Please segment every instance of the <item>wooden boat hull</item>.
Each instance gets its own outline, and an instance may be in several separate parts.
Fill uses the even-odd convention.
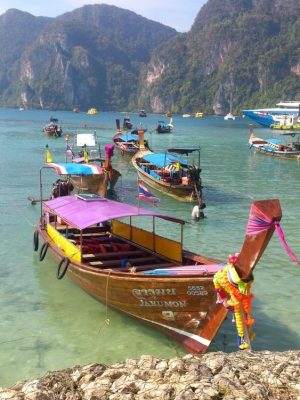
[[[145,275],[134,279],[126,280],[123,275],[118,276],[109,274],[98,275],[76,268],[70,268],[69,275],[74,282],[97,300],[163,331],[181,343],[186,342],[185,347],[190,351],[198,353],[206,350],[219,327],[222,323],[226,315],[226,310],[222,308],[218,315],[219,321],[214,327],[215,331],[211,332],[208,326],[209,320],[212,316],[210,308],[215,305],[216,299],[212,277],[208,278],[187,279],[179,282],[177,278],[170,279],[157,278],[155,284],[155,289],[153,289],[153,279],[145,279]]]
[[[287,159],[296,159],[300,160],[300,151],[283,151],[273,150],[275,151],[266,150],[260,146],[254,145],[253,146],[254,150],[259,153],[270,156],[275,157]]]
[[[124,134],[120,131],[119,130],[115,136],[114,134],[113,140],[114,146],[116,150],[117,150],[119,154],[132,156],[133,155],[139,151],[139,144],[132,141],[124,141],[119,138]],[[119,122],[117,119],[117,128],[119,128]]]
[[[189,277],[178,279],[178,277],[160,276],[154,277],[155,285],[153,281],[153,277],[141,274],[131,274],[119,272],[109,269],[101,271],[89,268],[82,264],[71,262],[68,267],[67,274],[73,282],[90,295],[100,302],[139,320],[148,325],[163,332],[170,337],[178,342],[189,351],[193,353],[204,353],[227,315],[227,310],[222,306],[216,303],[216,297],[213,282],[213,275],[200,277]],[[50,248],[55,258],[59,261],[65,255],[57,249]],[[45,231],[40,230],[40,234],[44,241],[49,242],[50,238],[46,236]]]
[[[122,145],[118,142],[115,142],[114,140],[114,145],[117,152],[123,155],[129,155],[131,156],[135,154],[139,151],[139,148],[137,147],[130,147],[126,145],[127,144]]]
[[[281,142],[277,143],[270,140],[272,139],[267,140],[259,138],[254,135],[252,123],[249,127],[250,136],[249,141],[250,148],[253,148],[257,152],[266,155],[274,157],[289,159],[296,159],[300,160],[300,142],[295,142],[291,144],[286,144]]]
[[[155,189],[176,199],[180,201],[187,202],[197,202],[197,197],[195,194],[194,188],[189,185],[171,185],[166,182],[159,181],[153,178],[148,174],[143,171],[139,168],[137,168],[138,177],[144,182],[148,185]]]
[[[156,179],[141,169],[137,163],[136,158],[141,157],[147,154],[151,154],[152,152],[146,150],[138,153],[132,158],[132,163],[137,171],[139,179],[141,180],[151,187],[159,191],[180,201],[187,202],[198,202],[199,200],[195,191],[195,187],[190,185],[186,185],[180,184],[176,185]]]
[[[172,129],[170,128],[168,129],[167,127],[166,129],[160,128],[162,129],[158,128],[157,127],[156,132],[161,134],[172,133]]]
[[[62,136],[62,132],[61,130],[57,130],[45,128],[42,130],[49,136],[58,137]]]
[[[34,235],[34,251],[38,250],[40,237],[44,243],[40,248],[39,257],[43,260],[49,248],[58,263],[56,276],[60,280],[66,274],[82,289],[99,301],[164,332],[169,336],[175,339],[189,351],[195,353],[203,353],[210,344],[227,314],[227,309],[218,302],[214,283],[215,272],[223,270],[225,265],[220,260],[195,254],[182,249],[182,225],[184,221],[106,199],[87,201],[76,196],[67,196],[42,203],[41,217]],[[253,270],[267,245],[275,229],[275,223],[279,223],[281,216],[279,200],[267,200],[253,203],[242,249],[234,261],[230,260],[230,266],[235,268],[234,282],[243,281],[245,285],[253,279]],[[155,233],[155,220],[151,233],[131,224],[131,217],[147,216],[154,218],[161,218],[181,224],[181,241],[177,242],[163,237]],[[130,216],[129,224],[118,219]],[[261,225],[262,217],[268,222],[265,226]]]
[[[96,175],[70,175],[70,179],[74,187],[79,191],[87,191],[93,194],[96,194],[102,197],[106,196],[107,189],[112,189],[115,185],[119,178],[121,174],[116,170],[112,168],[112,174],[109,180],[107,173]]]

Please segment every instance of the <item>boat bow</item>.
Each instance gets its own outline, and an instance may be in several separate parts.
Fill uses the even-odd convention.
[[[275,224],[281,220],[282,214],[279,199],[272,199],[270,200],[255,201],[251,206],[245,239],[240,253],[238,259],[235,264],[235,268],[241,280],[248,281],[252,279],[252,271],[262,255],[272,236],[275,229]]]

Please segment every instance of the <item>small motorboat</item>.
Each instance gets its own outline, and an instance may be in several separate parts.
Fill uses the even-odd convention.
[[[228,113],[225,117],[224,115],[224,120],[235,120],[236,117],[230,112],[231,113]]]
[[[124,117],[123,122],[123,129],[125,130],[129,130],[133,128],[133,125],[130,119],[130,117],[126,116],[128,117]]]
[[[48,124],[44,126],[43,131],[43,132],[47,133],[48,136],[59,137],[61,137],[63,132],[62,128],[59,124],[58,126],[58,118],[53,117],[51,116]]]
[[[140,110],[139,112],[139,116],[142,117],[147,117],[147,114],[145,110]]]
[[[116,149],[123,155],[127,155],[131,156],[138,152],[140,148],[139,143],[138,128],[135,129],[131,132],[122,132],[120,128],[120,120],[116,118],[116,122],[117,132],[113,138],[113,142]],[[144,145],[147,149],[148,147],[148,143],[145,139],[144,141]]]
[[[159,133],[171,133],[173,129],[173,126],[172,121],[173,123],[172,117],[167,125],[164,121],[158,121],[158,124],[156,128],[156,132]]]

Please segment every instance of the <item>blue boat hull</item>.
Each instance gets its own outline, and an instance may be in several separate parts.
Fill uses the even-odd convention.
[[[243,111],[244,115],[248,117],[257,123],[265,127],[269,127],[274,123],[274,119],[272,115],[267,113],[260,113],[248,110]]]

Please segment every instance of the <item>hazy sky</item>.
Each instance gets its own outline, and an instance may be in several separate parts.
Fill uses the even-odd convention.
[[[87,0],[50,0],[50,3],[44,0],[0,0],[0,15],[6,12],[7,9],[14,8],[31,13],[32,15],[54,17],[73,10],[87,4],[101,4],[101,3],[118,6],[118,7],[130,10],[149,19],[159,22],[176,29],[177,31],[184,32],[189,30],[202,5],[208,0],[118,0],[106,0],[102,1],[96,0],[90,2]]]

